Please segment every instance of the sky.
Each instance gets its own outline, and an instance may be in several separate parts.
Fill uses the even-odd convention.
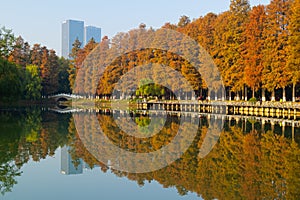
[[[92,25],[102,28],[102,36],[106,35],[112,37],[119,32],[126,32],[131,29],[138,27],[140,23],[145,23],[148,27],[159,28],[167,22],[174,23],[178,22],[180,16],[185,15],[193,19],[203,16],[209,12],[220,13],[229,9],[230,0],[138,0],[80,0],[47,0],[8,0],[1,2],[0,25],[13,30],[15,36],[21,36],[32,45],[36,43],[46,46],[50,49],[54,49],[61,56],[61,23],[67,19],[73,19],[85,21],[85,25]],[[271,0],[250,0],[251,6],[262,4],[269,4]]]

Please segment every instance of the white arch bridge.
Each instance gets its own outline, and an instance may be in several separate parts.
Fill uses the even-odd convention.
[[[62,101],[68,101],[74,99],[82,99],[83,97],[78,95],[68,94],[55,94],[57,95],[53,95],[48,97],[49,99],[53,99],[57,102]]]

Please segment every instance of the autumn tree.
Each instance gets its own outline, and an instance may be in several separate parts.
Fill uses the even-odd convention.
[[[88,66],[83,66],[83,63],[89,54],[97,45],[93,38],[81,49],[77,49],[74,45],[74,53],[76,50],[76,58],[71,62],[74,62],[77,70],[77,72],[76,76],[78,77],[77,80],[76,85],[73,86],[73,90],[78,93],[91,95],[91,87],[93,78],[96,74],[96,71]],[[76,40],[74,44],[76,45]],[[94,94],[96,93],[95,91]]]
[[[42,49],[40,44],[34,44],[30,52],[30,64],[37,65],[37,66],[41,66],[42,62]]]
[[[178,29],[177,28],[177,25],[173,24],[172,24],[169,22],[165,23],[161,28],[162,28],[174,30]]]
[[[70,88],[73,89],[76,77],[77,72],[79,67],[78,63],[76,63],[76,60],[78,56],[78,53],[81,48],[81,43],[77,38],[73,44],[72,45],[73,48],[72,49],[70,55],[71,60],[70,61],[69,72],[69,76]]]
[[[58,88],[58,77],[59,69],[58,56],[57,56],[55,51],[54,50],[50,50],[49,53],[48,62],[46,66],[45,64],[42,74],[42,80],[43,90],[46,95],[47,93],[47,95],[56,93]]]
[[[293,94],[292,100],[295,102],[295,92],[296,84],[299,83],[300,79],[300,1],[298,0],[293,0],[291,6],[291,10],[289,19],[289,23],[290,21],[288,28],[289,33],[288,44],[288,57],[287,66],[290,73],[292,73]]]
[[[200,18],[201,20],[199,21],[198,28],[200,32],[201,33],[197,36],[197,40],[202,47],[209,53],[210,53],[213,58],[214,54],[213,56],[214,48],[214,36],[215,26],[215,22],[217,18],[217,15],[213,13],[208,13],[208,14],[201,18]]]
[[[184,27],[190,23],[191,21],[188,16],[182,15],[184,16],[180,16],[182,17],[180,18],[178,23],[177,26],[181,28]]]
[[[265,6],[259,5],[260,6],[253,7],[249,15],[249,21],[246,25],[245,35],[246,39],[244,50],[245,68],[244,73],[245,83],[248,87],[252,88],[252,97],[255,98],[255,92],[261,87],[261,83],[263,66],[263,49],[264,40],[263,35],[264,29],[264,25],[266,18]]]
[[[229,100],[231,100],[231,93],[233,85],[234,84],[230,78],[227,78],[228,75],[227,70],[229,70],[230,66],[230,64],[227,56],[228,52],[227,53],[228,48],[226,44],[229,39],[228,40],[229,34],[228,36],[229,28],[228,26],[229,22],[229,18],[230,14],[228,11],[223,13],[219,14],[215,22],[213,36],[214,40],[213,44],[214,48],[211,54],[213,55],[214,61],[221,74],[224,81],[224,85],[226,86],[229,91]]]
[[[290,4],[291,0],[272,0],[270,4],[267,7],[267,16],[265,25],[264,36],[265,38],[263,55],[264,65],[262,80],[263,84],[263,88],[268,89],[272,94],[271,100],[275,102],[275,89],[283,88],[283,101],[286,101],[285,90],[289,83],[290,77],[289,71],[287,67],[287,57],[288,37],[289,33],[287,28],[289,23],[288,16]]]
[[[20,66],[25,69],[26,65],[29,63],[30,55],[30,46],[27,41],[26,43],[24,40],[20,35],[17,39],[16,37],[15,45],[13,49],[8,58],[8,61],[12,62]]]
[[[225,61],[230,68],[227,68],[225,73],[226,75],[225,79],[230,79],[232,83],[232,91],[238,92],[244,90],[244,60],[242,56],[242,52],[244,51],[245,45],[244,47],[245,40],[244,33],[245,29],[245,25],[248,21],[248,15],[250,10],[250,6],[248,0],[231,0],[230,8],[229,23],[229,29],[227,33],[227,41],[225,41],[226,49],[227,47],[226,53],[227,52]],[[244,97],[247,97],[246,90],[244,93]]]

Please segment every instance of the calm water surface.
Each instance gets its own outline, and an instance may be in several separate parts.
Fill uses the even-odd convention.
[[[87,123],[93,116],[98,122],[108,138],[116,145],[126,150],[140,153],[154,151],[169,143],[178,131],[180,124],[180,116],[168,116],[163,127],[158,134],[148,138],[132,140],[132,136],[127,135],[119,128],[111,114],[107,113],[89,113],[61,114],[51,111],[44,111],[40,109],[33,108],[18,110],[0,110],[0,199],[8,200],[71,199],[195,199],[300,199],[300,130],[280,123],[271,124],[267,123],[263,125],[260,121],[253,119],[226,118],[221,130],[213,127],[221,120],[216,117],[214,123],[206,117],[201,117],[197,135],[190,147],[181,158],[164,168],[153,172],[136,174],[118,171],[97,160],[88,150],[85,145],[86,138],[94,138],[96,128]],[[203,159],[199,157],[199,149],[209,128],[215,130],[215,135],[221,134],[220,138],[211,152]],[[141,127],[147,125],[153,119],[147,115],[131,114],[132,120]],[[75,126],[74,117],[80,126]],[[145,134],[151,134],[148,129]],[[118,118],[122,120],[122,114]],[[101,149],[101,145],[95,148]],[[121,158],[127,160],[131,158]]]

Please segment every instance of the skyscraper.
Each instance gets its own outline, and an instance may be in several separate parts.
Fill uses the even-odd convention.
[[[88,26],[84,27],[84,23],[83,21],[71,20],[67,20],[62,23],[62,56],[65,58],[70,58],[69,56],[72,50],[75,40],[77,39],[82,43],[81,48],[87,44],[93,37],[95,41],[95,42],[99,43],[101,40],[101,28],[96,27],[92,26]]]
[[[96,43],[99,43],[101,40],[101,28],[96,27],[92,26],[85,26],[84,31],[84,45],[85,45],[93,38]]]
[[[69,56],[73,47],[72,46],[76,39],[77,39],[81,42],[82,46],[80,47],[83,47],[84,43],[84,23],[83,21],[71,20],[67,20],[62,23],[62,56],[65,58],[69,58]]]

